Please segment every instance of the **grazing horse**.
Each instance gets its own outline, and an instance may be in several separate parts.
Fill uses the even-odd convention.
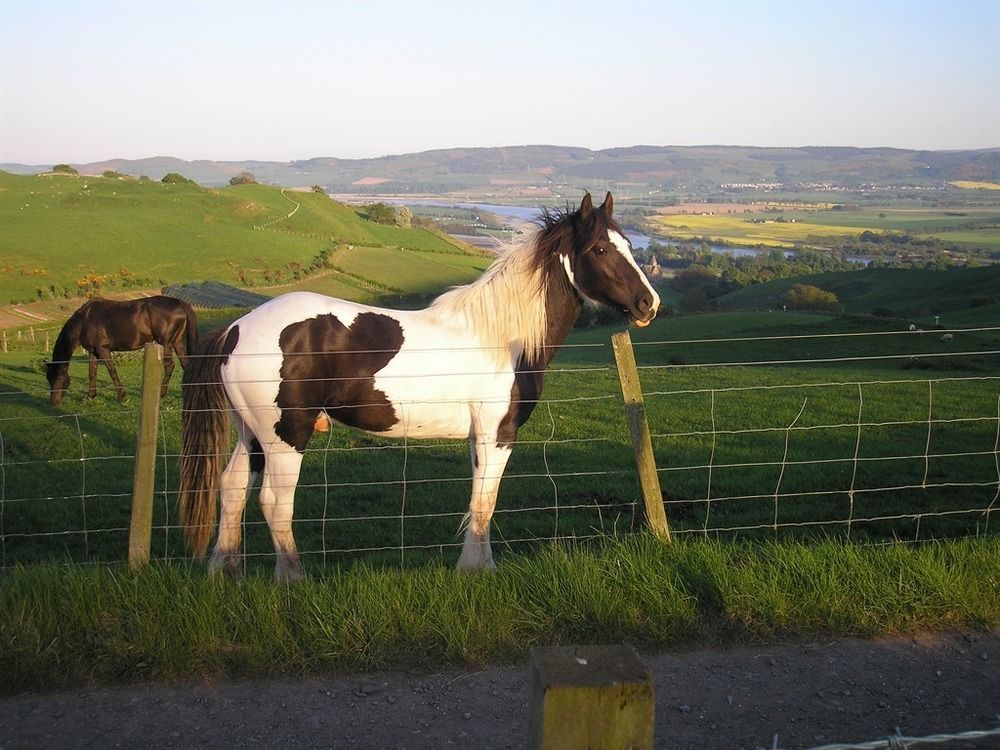
[[[181,300],[165,296],[153,296],[132,301],[90,300],[77,310],[64,325],[55,343],[51,361],[46,363],[46,374],[50,387],[50,403],[59,405],[71,381],[68,370],[70,357],[77,347],[82,347],[89,353],[89,398],[96,397],[96,380],[98,360],[103,361],[116,388],[118,401],[124,401],[126,394],[111,357],[111,352],[136,350],[153,341],[164,346],[164,371],[160,396],[165,394],[174,366],[172,353],[176,353],[185,368],[188,355],[198,343],[197,319],[191,305]]]
[[[471,497],[458,569],[494,568],[489,535],[499,484],[519,430],[535,408],[541,393],[544,372],[577,319],[584,299],[606,304],[627,314],[640,327],[655,317],[660,298],[637,265],[622,228],[612,218],[613,200],[610,192],[597,209],[587,193],[577,211],[542,211],[538,229],[528,241],[508,248],[476,281],[446,292],[421,311],[381,309],[306,292],[285,294],[266,303],[206,339],[184,374],[179,512],[193,556],[205,557],[216,516],[216,493],[221,493],[221,518],[209,570],[241,573],[241,524],[249,486],[262,474],[260,502],[276,552],[275,578],[292,581],[304,575],[292,533],[293,499],[306,446],[314,431],[327,429],[328,419],[387,437],[469,439],[473,474]],[[236,448],[223,468],[229,440],[226,411],[237,434]]]

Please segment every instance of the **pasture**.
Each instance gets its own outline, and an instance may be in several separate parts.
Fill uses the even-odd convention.
[[[325,268],[323,277],[301,273],[322,253],[341,246],[401,251],[393,264],[402,282],[391,286],[420,293],[426,286],[421,280],[412,291],[405,282],[409,275],[423,273],[425,254],[441,259],[454,257],[454,262],[436,265],[438,288],[469,281],[468,264],[486,266],[483,256],[431,231],[380,225],[366,221],[357,211],[313,192],[285,192],[273,187],[252,184],[210,190],[191,184],[167,184],[145,180],[59,175],[25,177],[0,172],[0,220],[4,228],[0,244],[0,281],[5,303],[77,296],[80,280],[100,278],[103,292],[134,288],[149,288],[196,280],[216,280],[229,283],[280,286],[308,279],[316,289],[328,277],[336,287],[330,290],[354,299],[370,299],[374,292],[362,284],[344,284],[345,277]]]
[[[904,328],[911,322],[926,329],[940,323],[948,327],[987,326],[1000,321],[1000,264],[979,268],[953,268],[942,272],[923,269],[867,269],[856,272],[829,272],[777,280],[764,284],[751,285],[717,299],[717,305],[724,310],[758,310],[781,309],[785,292],[795,283],[813,285],[836,294],[842,310],[851,314],[889,316],[897,320],[883,323]]]
[[[800,314],[760,313],[667,318],[633,334],[667,512],[675,534],[731,539],[766,537],[779,540],[830,536],[858,541],[919,540],[981,534],[995,526],[997,412],[1000,339],[996,330],[957,333],[948,344],[937,334],[910,334],[893,323]],[[0,368],[0,432],[3,442],[3,566],[44,561],[114,562],[122,559],[126,545],[140,375],[138,355],[117,355],[131,401],[118,405],[106,377],[100,377],[98,399],[84,398],[85,362],[79,354],[69,370],[74,379],[62,408],[49,407],[40,353],[6,354]],[[550,369],[542,402],[524,429],[501,487],[493,541],[501,555],[528,551],[549,540],[602,538],[643,528],[641,501],[606,327],[576,332]],[[464,441],[403,444],[337,428],[315,435],[309,444],[296,506],[296,534],[308,569],[335,562],[419,565],[431,560],[453,563],[460,543],[457,533],[468,498],[468,447]],[[179,428],[179,389],[175,384],[162,402],[153,556],[173,561],[184,555],[174,512]],[[271,545],[255,503],[249,503],[245,537],[250,567],[268,567]]]
[[[788,248],[797,245],[822,245],[823,240],[855,239],[863,232],[905,232],[914,236],[935,238],[964,249],[1000,250],[1000,211],[995,208],[965,208],[958,210],[879,207],[836,210],[828,206],[818,208],[788,207],[762,209],[749,205],[740,208],[732,205],[715,210],[705,203],[705,211],[698,213],[669,213],[658,215],[650,219],[654,231],[673,238],[686,239],[714,238],[738,245],[758,245],[767,247]]]
[[[151,568],[125,572],[140,375],[137,355],[118,355],[131,400],[118,405],[106,377],[95,401],[83,396],[84,361],[79,355],[70,368],[75,380],[61,408],[49,407],[39,352],[14,351],[0,359],[0,563],[8,579],[0,595],[1,663],[10,689],[138,679],[270,674],[523,659],[530,645],[624,640],[649,647],[1000,626],[997,567],[1000,408],[1000,337],[996,330],[960,333],[947,345],[936,335],[900,334],[897,324],[805,314],[745,313],[662,319],[632,332],[667,512],[676,542],[667,546],[646,536],[633,459],[606,327],[576,331],[550,370],[542,402],[525,427],[502,484],[492,540],[501,565],[496,575],[458,576],[451,571],[460,550],[459,523],[468,501],[468,447],[464,441],[401,444],[338,428],[315,435],[308,448],[296,509],[296,536],[310,580],[289,589],[271,584],[272,547],[255,501],[249,503],[244,529],[247,580],[240,586],[205,577],[203,566],[187,562],[175,516],[180,389],[173,385],[163,401],[159,434]],[[226,317],[217,313],[202,320],[210,328]]]

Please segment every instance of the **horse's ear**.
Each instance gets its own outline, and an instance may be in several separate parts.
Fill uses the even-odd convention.
[[[589,220],[593,211],[593,208],[591,196],[589,192],[585,194],[580,206],[579,213],[580,218],[585,221]]]
[[[608,190],[604,201],[600,208],[608,219],[612,218],[613,208],[613,198],[612,194]]]

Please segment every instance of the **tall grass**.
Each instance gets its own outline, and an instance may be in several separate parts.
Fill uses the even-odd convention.
[[[729,544],[699,540],[665,544],[644,535],[592,544],[549,546],[531,557],[509,557],[495,574],[463,575],[435,563],[407,571],[362,565],[349,569],[334,566],[295,586],[278,585],[256,574],[241,582],[206,577],[200,567],[155,565],[135,573],[119,568],[44,565],[10,570],[0,588],[0,665],[7,690],[138,680],[289,674],[522,660],[531,646],[544,644],[629,642],[641,648],[681,648],[692,643],[726,644],[780,639],[904,633],[939,629],[1000,627],[1000,537],[918,545],[858,546],[827,542],[815,544]]]

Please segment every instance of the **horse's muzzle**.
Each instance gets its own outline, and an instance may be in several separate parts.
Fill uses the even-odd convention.
[[[649,325],[657,315],[657,307],[651,295],[644,295],[637,299],[630,313],[634,323],[638,327],[645,327]]]

